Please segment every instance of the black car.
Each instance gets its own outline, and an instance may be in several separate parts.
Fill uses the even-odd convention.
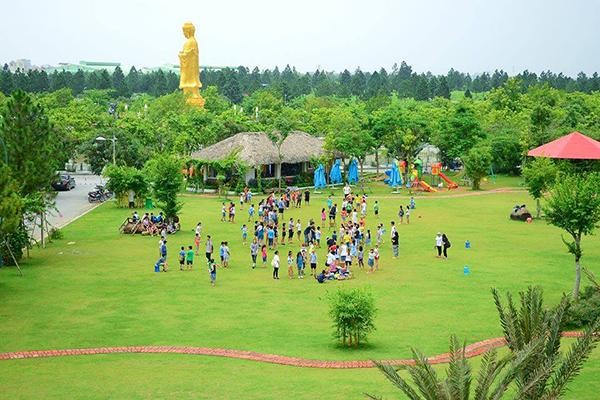
[[[75,188],[75,181],[73,177],[69,175],[60,175],[60,180],[52,184],[53,189],[57,191],[68,191],[74,188]]]

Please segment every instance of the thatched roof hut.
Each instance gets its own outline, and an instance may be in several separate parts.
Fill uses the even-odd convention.
[[[227,157],[234,152],[238,152],[238,158],[250,167],[280,163],[277,148],[273,143],[265,132],[242,132],[193,153],[191,156],[194,159],[213,161],[223,159]],[[316,137],[307,133],[299,131],[292,131],[283,142],[281,148],[283,159],[283,163],[290,164],[300,163],[309,161],[315,157],[320,157],[324,152],[324,142],[323,138]]]

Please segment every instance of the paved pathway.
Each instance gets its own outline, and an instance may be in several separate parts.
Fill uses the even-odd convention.
[[[48,350],[13,352],[0,353],[0,360],[8,360],[53,357],[106,354],[125,353],[159,353],[215,356],[299,367],[333,369],[364,368],[370,368],[374,367],[373,361],[367,360],[329,361],[259,353],[250,351],[215,348],[172,346],[128,346],[126,347],[111,347],[76,349]],[[467,358],[475,357],[484,353],[489,350],[505,346],[505,341],[502,337],[484,340],[467,346],[465,350]],[[444,353],[427,358],[431,364],[449,363],[449,353]],[[414,363],[412,359],[382,360],[392,365],[410,365]],[[563,332],[563,337],[579,337],[583,333],[575,331]]]
[[[70,191],[58,192],[56,199],[56,205],[58,212],[53,211],[48,213],[48,221],[51,225],[61,228],[101,203],[89,203],[88,198],[88,192],[93,191],[96,185],[103,183],[101,176],[81,174],[83,175],[73,175],[76,183],[76,187]]]
[[[527,190],[523,188],[505,187],[503,188],[499,188],[487,190],[479,191],[456,192],[445,190],[442,193],[428,196],[410,195],[401,193],[397,194],[371,194],[371,196],[377,199],[409,199],[414,196],[418,200],[432,200],[444,198],[457,198],[497,194],[508,193],[525,193]],[[184,197],[209,197],[214,198],[218,195],[214,193],[195,193],[189,192],[180,195]],[[236,195],[230,194],[228,198],[235,202]],[[253,193],[254,196],[261,196],[262,194]]]

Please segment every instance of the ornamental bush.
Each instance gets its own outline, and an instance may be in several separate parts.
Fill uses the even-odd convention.
[[[334,330],[334,337],[340,341],[344,346],[357,347],[367,338],[367,334],[375,330],[374,321],[376,310],[372,293],[365,289],[354,288],[356,289],[339,289],[335,292],[328,295],[329,306],[330,306],[329,314],[332,319]]]
[[[143,172],[133,167],[111,165],[106,168],[105,175],[108,179],[107,188],[114,193],[118,205],[122,207],[128,207],[128,194],[131,189],[135,194],[135,206],[138,207],[142,206],[145,199],[149,193],[148,182]]]

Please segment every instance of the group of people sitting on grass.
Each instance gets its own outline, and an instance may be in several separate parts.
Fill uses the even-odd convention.
[[[157,235],[166,236],[166,234],[172,234],[180,230],[179,219],[177,216],[166,221],[162,211],[157,216],[152,213],[146,213],[140,218],[139,213],[135,210],[128,222],[136,225],[140,223],[143,229],[141,234],[155,236]]]

